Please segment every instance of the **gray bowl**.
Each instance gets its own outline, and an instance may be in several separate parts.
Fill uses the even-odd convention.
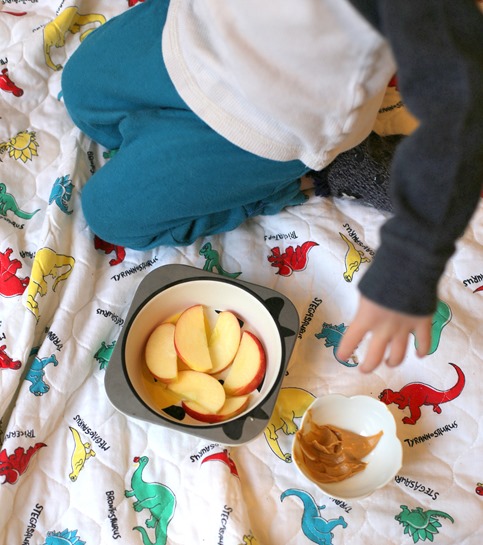
[[[123,327],[106,371],[105,386],[108,397],[113,406],[128,416],[227,445],[237,445],[250,441],[263,432],[271,416],[295,343],[299,327],[299,319],[296,309],[288,298],[276,291],[257,285],[183,265],[167,265],[158,268],[147,275],[140,284],[135,294]],[[144,357],[144,349],[149,336],[156,326],[194,304],[202,304],[213,313],[223,310],[232,310],[253,334],[258,336],[264,347],[267,359],[267,367],[265,377],[259,388],[251,394],[248,408],[235,418],[220,423],[206,424],[191,418],[178,403],[167,404],[163,388],[147,370]]]

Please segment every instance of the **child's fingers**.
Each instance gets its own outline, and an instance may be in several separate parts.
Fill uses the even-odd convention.
[[[408,341],[408,334],[404,333],[392,339],[391,344],[390,352],[389,356],[387,360],[387,366],[393,367],[399,365],[403,360],[406,354],[407,347]]]
[[[365,356],[363,364],[360,369],[364,372],[371,372],[380,365],[384,358],[389,341],[386,337],[375,335],[373,335],[370,342],[367,352]]]
[[[351,324],[345,332],[340,343],[336,353],[338,358],[346,362],[354,353],[358,345],[364,336],[366,332],[352,325]]]
[[[417,353],[419,357],[423,357],[427,355],[431,347],[431,320],[432,319],[428,318],[417,325],[414,332],[417,340]]]

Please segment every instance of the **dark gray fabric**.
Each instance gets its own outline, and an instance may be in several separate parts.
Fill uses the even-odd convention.
[[[368,204],[378,209],[392,212],[393,208],[389,193],[390,169],[396,147],[403,137],[399,135],[382,137],[373,132],[358,146],[341,154],[326,168],[319,172],[311,172],[310,176],[314,179],[315,194],[322,197],[332,196],[340,198],[347,197],[356,199],[363,203]]]
[[[447,262],[455,250],[455,242],[463,233],[479,201],[483,178],[483,17],[474,0],[350,0],[383,33],[391,47],[398,66],[398,84],[404,103],[420,122],[418,129],[400,143],[396,151],[390,173],[390,194],[395,213],[381,229],[381,243],[373,262],[359,284],[360,293],[381,305],[410,314],[427,315],[435,311],[438,297],[437,288]]]

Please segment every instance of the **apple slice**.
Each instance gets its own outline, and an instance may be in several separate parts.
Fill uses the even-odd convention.
[[[179,317],[176,323],[175,330],[174,340],[176,352],[181,360],[191,369],[196,371],[207,372],[211,370],[212,364],[208,346],[207,333],[204,310],[202,305],[195,305],[185,310]]]
[[[202,372],[191,370],[187,370],[178,372],[178,377],[176,381],[167,384],[167,389],[178,395],[184,400],[192,401],[202,406],[204,410],[210,413],[217,413],[223,406],[225,402],[226,396],[224,388],[217,379],[210,375]]]
[[[224,311],[219,314],[214,328],[209,339],[209,348],[212,364],[212,368],[208,373],[215,374],[220,372],[227,368],[234,359],[240,343],[241,333],[239,320],[231,311]]]
[[[164,383],[155,378],[146,366],[142,366],[141,373],[143,384],[149,397],[152,401],[156,409],[157,410],[161,410],[172,405],[180,405],[182,399],[177,395],[167,389],[167,383]]]
[[[208,413],[202,406],[195,402],[189,401],[183,401],[182,406],[188,415],[197,420],[208,423],[216,423],[228,420],[236,416],[245,410],[249,403],[249,395],[239,396],[226,398],[226,400],[222,408],[216,413]]]
[[[229,370],[223,385],[227,395],[234,396],[239,396],[247,394],[256,389],[262,381],[266,370],[266,357],[264,349],[258,338],[250,332],[244,330],[241,340],[240,345],[232,365]]]
[[[148,388],[151,392],[156,406],[162,410],[173,405],[179,405],[182,401],[180,396],[169,390],[166,383],[157,382],[148,386]]]
[[[173,324],[177,324],[176,323],[178,319],[181,314],[181,312],[175,313],[177,314],[172,315],[165,320],[167,322],[169,322]]]
[[[145,358],[147,366],[152,375],[162,382],[167,383],[171,382],[177,378],[178,370],[177,355],[174,342],[175,329],[175,325],[171,323],[165,322],[155,328],[148,339],[145,350]]]

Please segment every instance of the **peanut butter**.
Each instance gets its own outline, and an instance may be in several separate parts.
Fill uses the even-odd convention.
[[[298,445],[294,452],[294,456],[297,463],[302,466],[314,481],[324,483],[336,482],[344,480],[365,469],[367,463],[362,461],[376,446],[383,434],[382,430],[374,436],[365,437],[353,432],[330,425],[317,425],[313,421],[310,409],[304,421],[304,428],[298,431],[296,435]]]

